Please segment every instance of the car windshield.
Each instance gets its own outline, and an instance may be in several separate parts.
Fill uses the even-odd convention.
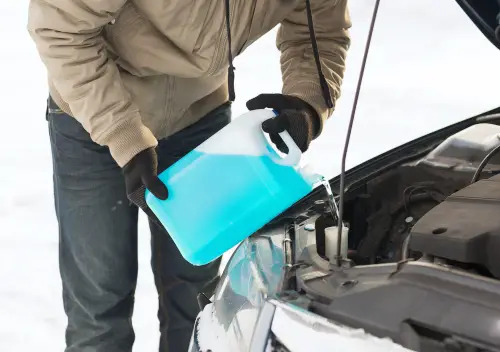
[[[481,33],[454,0],[439,1],[431,0],[382,0],[378,16],[358,106],[346,167],[351,167],[411,140],[500,105],[497,86],[500,81],[500,52]],[[373,1],[350,1],[350,7],[353,24],[351,31],[352,45],[349,53],[342,95],[335,112],[326,125],[322,136],[313,143],[304,160],[329,179],[340,172],[341,156],[374,3]],[[275,46],[275,31],[256,43],[243,54],[238,64],[237,92],[241,92],[235,105],[235,116],[244,111],[244,102],[262,90],[279,92],[281,88],[281,79],[279,67],[279,55]]]

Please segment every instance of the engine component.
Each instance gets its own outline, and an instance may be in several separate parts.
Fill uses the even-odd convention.
[[[348,219],[351,225],[351,230],[349,234],[350,248],[357,249],[356,254],[352,259],[358,264],[369,264],[399,261],[402,257],[401,249],[404,241],[417,220],[455,191],[464,187],[469,184],[471,175],[464,173],[446,174],[443,170],[429,167],[408,165],[387,173],[370,182],[363,191],[369,196],[362,198],[360,194],[353,203],[357,206],[350,213]],[[362,238],[358,246],[356,238]],[[416,253],[416,258],[420,255]]]
[[[500,145],[498,145],[498,146],[488,153],[488,154],[482,161],[478,167],[471,181],[471,183],[473,183],[477,181],[480,177],[482,172],[491,159],[497,154],[499,153],[500,149]]]
[[[443,165],[454,166],[459,169],[465,169],[470,168],[475,169],[474,164],[481,162],[488,153],[500,144],[500,126],[486,123],[474,125],[448,138],[424,158],[421,162],[433,164],[435,166]],[[500,165],[500,157],[492,159],[492,164]]]
[[[464,351],[500,352],[500,330],[497,325],[500,318],[500,282],[475,275],[433,264],[418,261],[401,264],[392,264],[360,266],[349,269],[329,272],[313,267],[299,269],[297,275],[299,281],[298,285],[306,294],[301,297],[311,299],[308,308],[315,313],[341,324],[362,329],[371,334],[384,338],[389,338],[413,351],[432,352]]]
[[[500,207],[500,175],[474,183],[453,194],[422,217],[412,228],[409,249],[460,263],[472,265],[474,268],[485,269],[494,277],[500,279],[500,257],[498,253],[500,246],[500,217],[498,216]]]

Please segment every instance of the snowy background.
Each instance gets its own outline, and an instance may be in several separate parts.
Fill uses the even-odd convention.
[[[0,154],[0,351],[62,351],[64,347],[64,331],[66,320],[62,308],[57,257],[58,238],[52,198],[51,165],[48,135],[44,114],[47,94],[45,72],[26,30],[27,0],[1,0],[0,5],[0,105],[1,109]],[[355,123],[348,164],[352,166],[402,143],[475,114],[500,105],[498,91],[500,54],[478,31],[453,0],[383,0]],[[322,136],[313,144],[307,158],[318,170],[330,178],[338,172],[344,137],[373,5],[373,0],[353,0],[350,5],[353,22],[352,34],[353,42],[342,96],[335,114],[328,123]],[[236,86],[238,98],[234,111],[235,116],[245,112],[245,101],[262,92],[280,91],[279,55],[274,45],[274,31],[252,46],[236,61],[237,71]],[[157,351],[156,295],[149,263],[150,255],[148,230],[142,217],[140,243],[140,269],[134,322],[137,334],[135,351]]]

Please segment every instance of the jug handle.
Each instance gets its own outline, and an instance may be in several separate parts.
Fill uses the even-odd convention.
[[[282,158],[280,156],[275,162],[281,165],[288,166],[298,166],[302,157],[302,153],[300,149],[296,144],[288,132],[284,131],[285,132],[279,133],[279,134],[282,139],[287,146],[289,151],[287,155]]]
[[[288,148],[289,151],[287,155],[282,158],[278,156],[278,157],[273,156],[274,162],[281,165],[286,166],[298,166],[302,157],[302,153],[299,147],[298,147],[293,139],[287,131],[283,131],[285,132],[278,133]],[[278,115],[277,111],[273,110],[274,114]]]

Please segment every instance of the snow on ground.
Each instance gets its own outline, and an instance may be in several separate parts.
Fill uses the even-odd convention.
[[[44,117],[46,93],[44,68],[25,29],[28,0],[0,1],[0,88],[1,123],[0,139],[0,350],[5,352],[38,351],[63,351],[65,318],[62,310],[57,248],[57,228],[53,209],[50,152],[46,125]],[[500,54],[479,32],[461,11],[453,0],[383,0],[355,123],[348,165],[352,166],[397,145],[500,104],[497,91],[500,74],[497,64]],[[314,143],[306,157],[319,171],[330,177],[339,171],[342,147],[373,4],[373,0],[351,1],[353,43],[349,58],[343,94],[335,114],[328,123],[322,136]],[[279,57],[274,45],[274,32],[255,44],[237,59],[236,87],[238,99],[234,111],[236,116],[245,111],[245,101],[262,92],[280,91]],[[140,270],[134,321],[137,334],[136,351],[157,351],[156,295],[149,265],[149,237],[143,219],[141,224],[140,249]]]

